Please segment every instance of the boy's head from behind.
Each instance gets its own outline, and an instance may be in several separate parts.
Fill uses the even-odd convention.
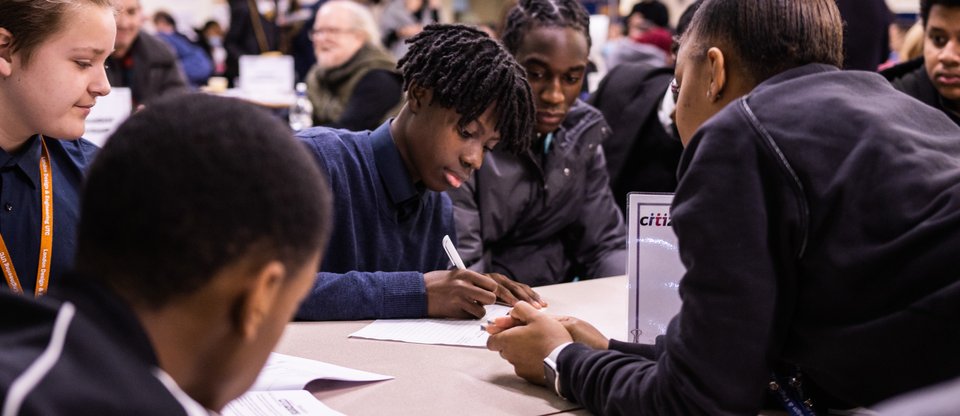
[[[461,25],[428,25],[421,33],[406,41],[411,47],[398,64],[403,80],[407,103],[395,121],[391,130],[415,183],[421,181],[428,188],[439,192],[457,186],[469,177],[470,173],[481,166],[484,152],[498,145],[507,150],[521,152],[529,148],[532,137],[534,107],[523,69],[501,45],[479,29]]]
[[[215,411],[249,387],[313,280],[330,231],[331,197],[324,177],[283,123],[249,103],[205,95],[191,95],[160,101],[133,115],[113,135],[91,167],[83,199],[76,268],[86,276],[104,283],[132,306],[150,338],[162,366],[192,398]]]

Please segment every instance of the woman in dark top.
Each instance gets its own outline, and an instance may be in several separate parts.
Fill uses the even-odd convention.
[[[522,303],[490,327],[489,349],[500,352],[527,380],[546,385],[597,414],[757,415],[766,397],[797,414],[861,407],[960,374],[960,327],[960,214],[960,129],[938,111],[896,91],[877,73],[838,70],[842,60],[842,23],[834,0],[706,0],[681,42],[674,90],[678,94],[676,124],[685,149],[679,165],[680,180],[670,212],[686,272],[680,284],[682,307],[654,346],[606,340],[587,324],[565,324]]]

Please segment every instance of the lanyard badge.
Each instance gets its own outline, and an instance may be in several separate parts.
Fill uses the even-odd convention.
[[[53,203],[52,172],[49,154],[44,138],[40,136],[41,147],[40,168],[41,196],[41,230],[40,247],[36,280],[35,298],[46,294],[48,286],[52,254],[53,224]],[[0,234],[0,268],[10,288],[14,293],[23,294],[23,290],[12,262],[11,256]]]

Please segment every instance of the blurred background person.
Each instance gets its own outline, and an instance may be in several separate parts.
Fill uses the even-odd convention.
[[[402,81],[396,69],[396,62],[383,49],[379,42],[380,35],[370,11],[364,6],[348,0],[333,0],[325,3],[318,10],[312,31],[312,36],[317,63],[306,76],[309,97],[314,109],[314,124],[356,130],[366,130],[375,128],[398,111],[401,103]]]
[[[900,55],[904,49],[905,40],[908,32],[916,24],[916,19],[903,17],[892,14],[892,21],[888,27],[889,47],[889,53],[887,61],[882,64],[879,69],[883,70],[911,59],[905,59]]]
[[[117,0],[118,12],[116,17],[117,31],[114,51],[107,61],[107,75],[112,87],[127,87],[131,89],[133,106],[141,105],[165,95],[189,91],[184,74],[175,56],[167,44],[142,30],[144,18],[139,0]]]
[[[258,55],[266,52],[278,50],[279,38],[279,29],[274,19],[274,11],[277,3],[271,2],[264,2],[265,5],[272,6],[274,9],[261,10],[256,0],[229,0],[230,18],[230,23],[224,39],[224,47],[227,52],[225,75],[232,84],[239,75],[239,57],[245,55]]]
[[[652,68],[672,65],[670,50],[672,42],[672,32],[669,26],[669,12],[664,4],[656,0],[651,0],[635,4],[625,19],[624,26],[624,37],[613,41],[607,53],[606,59],[608,69],[612,69],[622,63],[641,63]]]
[[[603,147],[610,179],[610,186],[617,206],[622,210],[626,209],[627,196],[628,192],[674,192],[677,185],[677,168],[683,151],[673,117],[676,106],[670,86],[674,76],[674,66],[650,67],[641,63],[625,63],[611,70],[601,82],[597,90],[590,98],[589,103],[599,109],[610,125],[612,133],[603,143]],[[702,2],[698,0],[690,5],[680,17],[677,27],[678,36],[682,35]]]
[[[889,53],[889,26],[893,21],[891,12],[884,0],[836,0],[837,5],[844,23],[843,43],[844,53],[844,60],[843,69],[853,69],[871,71],[876,71],[882,63],[887,60]]]
[[[918,21],[905,33],[903,41],[899,50],[899,57],[901,62],[906,62],[911,61],[920,57],[923,55],[923,46],[925,34],[922,22]]]
[[[383,44],[397,60],[406,53],[407,47],[404,41],[422,31],[423,27],[431,23],[439,22],[440,0],[389,0],[380,17],[380,27],[383,33]]]
[[[152,18],[157,37],[169,45],[174,51],[188,81],[192,87],[198,87],[206,84],[208,79],[213,74],[213,63],[201,47],[177,31],[175,19],[167,11],[157,11]]]
[[[199,29],[194,29],[197,33],[197,43],[214,65],[213,76],[221,76],[225,73],[226,65],[226,51],[223,46],[224,31],[220,24],[215,20],[209,20]]]

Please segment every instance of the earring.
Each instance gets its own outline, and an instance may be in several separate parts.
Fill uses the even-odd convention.
[[[711,100],[711,102],[715,102],[719,101],[722,97],[722,93],[718,91],[715,95],[710,91],[708,89],[707,98]]]

